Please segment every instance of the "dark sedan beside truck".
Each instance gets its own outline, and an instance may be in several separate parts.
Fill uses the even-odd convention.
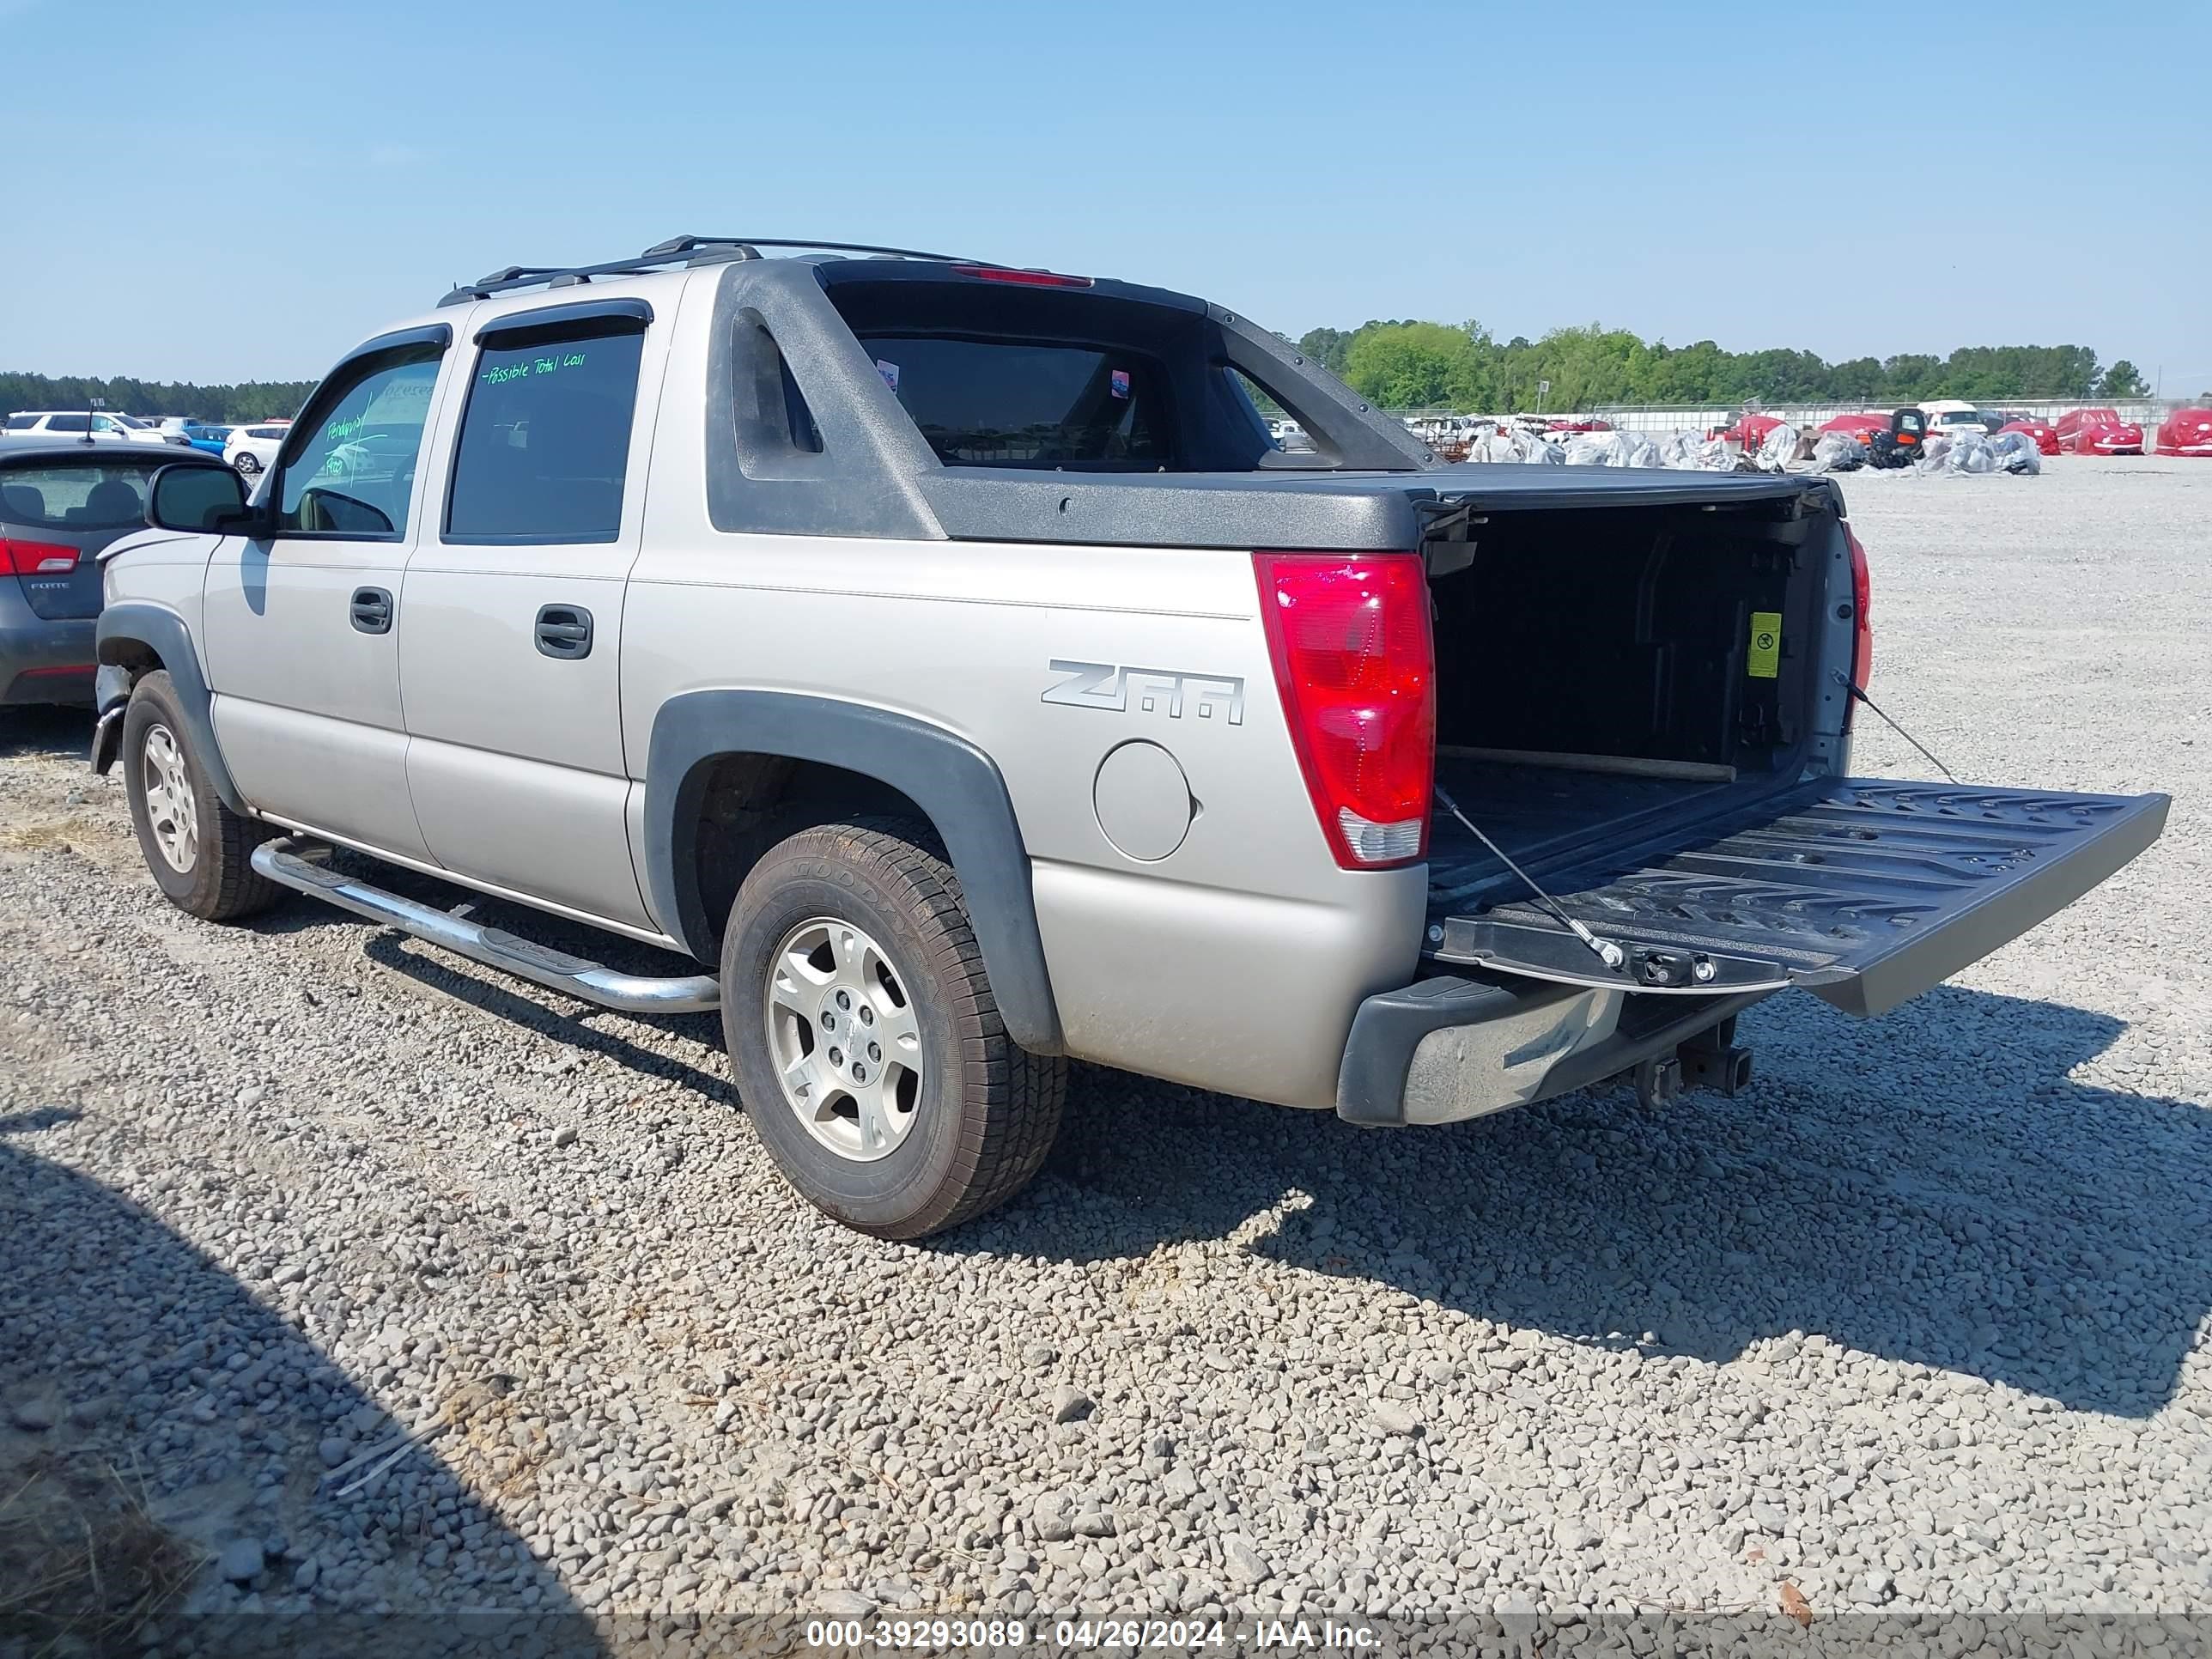
[[[131,446],[37,438],[0,440],[0,705],[91,706],[95,668],[94,630],[103,593],[99,556],[112,542],[145,527],[144,498],[154,473],[165,465],[194,465],[194,453],[173,447]],[[197,463],[220,468],[220,458],[207,455]]]

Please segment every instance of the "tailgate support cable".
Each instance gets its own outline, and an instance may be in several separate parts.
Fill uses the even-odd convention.
[[[1556,919],[1584,944],[1610,969],[1620,970],[1626,958],[1621,945],[1598,938],[1583,924],[1566,913],[1558,902],[1463,812],[1441,785],[1434,787],[1434,796],[1454,817],[1522,881]]]
[[[1882,709],[1858,686],[1840,671],[1833,671],[1835,678],[1844,686],[1852,698],[1866,706],[1936,768],[1953,785],[1960,785],[1960,781],[1948,766]]]

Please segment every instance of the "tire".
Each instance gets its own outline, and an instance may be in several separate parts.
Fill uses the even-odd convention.
[[[800,1195],[837,1221],[882,1239],[912,1240],[959,1225],[1012,1198],[1042,1167],[1060,1127],[1067,1084],[1065,1061],[1027,1054],[1006,1035],[955,874],[927,828],[901,819],[868,819],[809,828],[775,845],[746,876],[732,906],[720,961],[724,1032],[744,1103],[772,1158]]]
[[[241,451],[236,457],[233,464],[235,470],[243,476],[251,477],[261,471],[261,465],[257,457],[250,452]]]
[[[176,906],[203,920],[226,922],[267,910],[283,897],[286,890],[252,869],[249,860],[253,848],[274,833],[270,827],[233,812],[221,802],[190,737],[170,675],[157,670],[137,681],[125,714],[118,764],[123,769],[131,817],[145,860],[156,884]]]

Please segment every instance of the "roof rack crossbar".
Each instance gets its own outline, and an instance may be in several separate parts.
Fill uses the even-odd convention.
[[[855,253],[1007,269],[997,262],[891,246],[799,239],[686,236],[669,239],[630,258],[574,267],[511,265],[453,289],[439,303],[444,307],[529,287],[575,284],[604,275],[636,274],[703,256],[757,257],[755,249],[764,247]]]

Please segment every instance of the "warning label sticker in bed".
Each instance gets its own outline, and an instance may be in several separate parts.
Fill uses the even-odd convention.
[[[1753,678],[1775,678],[1778,677],[1782,620],[1782,613],[1759,611],[1751,613],[1747,673]]]

